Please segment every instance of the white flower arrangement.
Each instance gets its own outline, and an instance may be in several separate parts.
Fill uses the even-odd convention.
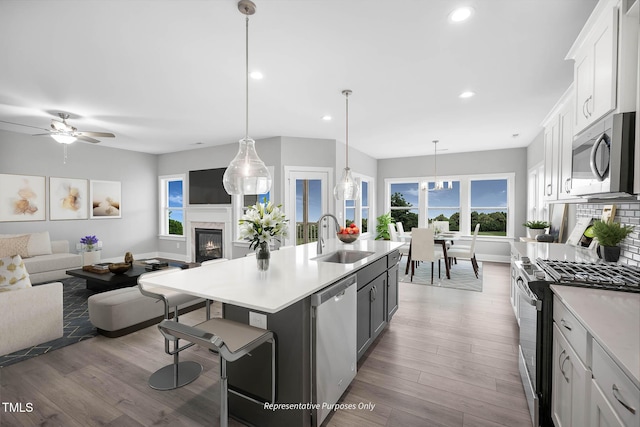
[[[280,241],[280,237],[287,237],[288,233],[287,219],[281,210],[281,205],[274,206],[271,201],[266,204],[257,202],[256,205],[249,207],[246,213],[239,221],[241,238],[250,242],[250,248],[255,249],[260,245],[264,243],[269,244],[274,240]]]

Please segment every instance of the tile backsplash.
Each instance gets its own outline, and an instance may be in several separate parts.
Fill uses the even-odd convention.
[[[614,221],[626,225],[633,225],[635,229],[621,244],[621,252],[620,261],[621,263],[640,267],[640,201],[634,201],[627,203],[613,203],[616,207],[616,211]],[[608,204],[592,203],[576,205],[576,214],[577,218],[589,218],[600,219],[602,214],[603,206]]]

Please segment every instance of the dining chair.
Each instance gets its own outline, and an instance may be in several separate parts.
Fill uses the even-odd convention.
[[[403,234],[405,233],[404,229],[403,224],[402,222],[396,222],[396,227],[397,231],[399,234]]]
[[[434,228],[440,232],[448,232],[449,230],[449,222],[447,221],[432,221]]]
[[[474,271],[476,278],[480,278],[478,274],[479,270],[478,265],[475,254],[475,245],[480,226],[479,222],[475,228],[472,238],[470,246],[462,245],[455,245],[449,249],[448,248],[447,254],[450,259],[452,258],[457,260],[458,258],[463,259],[467,259],[471,261]]]
[[[434,270],[434,262],[438,260],[439,278],[441,277],[441,265],[440,261],[444,256],[442,250],[436,247],[434,241],[434,232],[433,228],[413,228],[412,231],[411,254],[411,275],[410,280],[413,280],[415,269],[420,261],[431,262],[431,284],[433,284]]]
[[[396,242],[402,242],[405,241],[400,239],[396,230],[396,226],[393,224],[388,224],[388,229],[390,237],[390,240]],[[408,255],[409,251],[409,244],[405,242],[402,246],[398,248],[400,255],[400,259],[401,261],[403,255]]]

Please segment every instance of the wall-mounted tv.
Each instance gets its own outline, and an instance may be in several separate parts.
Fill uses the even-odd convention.
[[[223,176],[226,168],[212,169],[189,171],[189,205],[206,204],[231,204],[231,196],[225,190],[223,184]]]

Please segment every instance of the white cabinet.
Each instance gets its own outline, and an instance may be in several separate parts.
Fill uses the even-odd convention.
[[[556,324],[554,324],[553,337],[552,395],[552,418],[556,427],[585,426],[588,415],[587,411],[591,384],[591,372],[586,368],[584,363],[578,356]]]
[[[573,132],[573,105],[574,93],[572,84],[563,95],[545,119],[543,123],[544,128],[544,169],[543,182],[544,200],[551,201],[567,199],[572,197],[570,193],[571,187],[572,150]]]
[[[575,99],[575,134],[579,133],[595,121],[616,108],[617,60],[618,26],[618,8],[607,1],[608,5],[596,16],[592,25],[583,37],[583,33],[576,42],[580,46],[570,51],[568,59],[575,59],[574,69]]]
[[[598,386],[595,380],[592,380],[591,389],[591,400],[590,427],[626,427],[620,418],[616,414],[611,405],[607,400],[602,390]]]

